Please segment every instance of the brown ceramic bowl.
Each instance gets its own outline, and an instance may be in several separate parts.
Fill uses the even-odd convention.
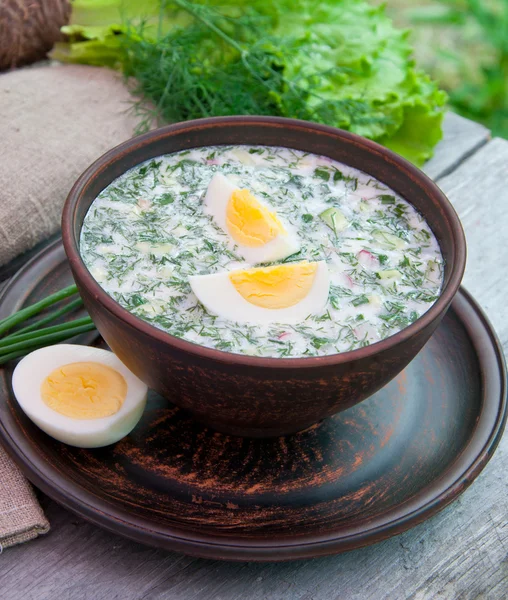
[[[377,144],[350,133],[333,128],[301,121],[266,117],[223,117],[192,121],[168,126],[129,140],[106,153],[87,169],[72,188],[64,208],[62,225],[64,246],[75,279],[86,306],[98,329],[111,348],[128,367],[148,385],[179,406],[192,412],[197,419],[220,431],[238,435],[266,437],[296,432],[364,400],[397,375],[416,355],[432,334],[443,317],[457,291],[464,271],[466,251],[463,230],[454,209],[436,185],[412,164]],[[218,144],[254,144],[284,146],[326,156],[362,170],[388,185],[415,206],[426,219],[438,239],[446,264],[443,290],[437,302],[418,320],[400,332],[373,345],[349,352],[320,357],[282,359],[245,356],[207,348],[169,335],[128,312],[102,290],[90,274],[80,257],[79,240],[83,220],[93,200],[110,182],[130,168],[152,157],[185,149]]]

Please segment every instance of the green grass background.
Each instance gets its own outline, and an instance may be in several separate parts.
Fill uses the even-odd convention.
[[[416,63],[431,74],[449,94],[449,103],[452,110],[466,117],[484,123],[495,135],[508,138],[508,0],[386,0],[387,11],[398,26],[411,29],[410,39],[414,47]]]

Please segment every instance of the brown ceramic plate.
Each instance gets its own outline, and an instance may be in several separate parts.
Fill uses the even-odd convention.
[[[44,434],[23,415],[11,393],[9,369],[0,370],[0,438],[28,478],[56,501],[99,526],[141,542],[204,557],[237,560],[282,560],[331,554],[370,544],[401,532],[431,516],[456,498],[476,477],[494,452],[503,431],[506,414],[506,370],[501,349],[489,323],[470,296],[462,289],[433,337],[408,367],[394,381],[366,401],[307,430],[285,438],[257,440],[231,437],[208,430],[159,396],[152,395],[142,421],[130,436],[113,446],[95,450],[83,450],[63,445]],[[0,302],[0,318],[72,281],[61,243],[55,242],[35,257],[4,289]]]

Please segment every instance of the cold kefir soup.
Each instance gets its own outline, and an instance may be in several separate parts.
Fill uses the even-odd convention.
[[[220,350],[263,357],[302,357],[335,354],[369,345],[400,331],[426,312],[438,298],[443,280],[443,259],[436,239],[423,217],[403,198],[367,174],[327,158],[285,148],[260,146],[217,146],[189,150],[157,157],[134,167],[107,186],[93,202],[84,220],[80,243],[82,258],[95,279],[119,304],[142,319],[178,338]]]

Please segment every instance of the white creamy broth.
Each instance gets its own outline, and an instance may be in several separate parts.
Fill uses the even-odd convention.
[[[90,207],[83,224],[80,247],[84,262],[101,287],[124,307],[149,323],[173,335],[201,345],[231,352],[270,357],[296,357],[326,355],[363,347],[398,332],[427,311],[438,298],[443,278],[443,261],[437,241],[422,216],[407,202],[383,184],[364,173],[330,159],[285,148],[258,146],[218,146],[184,151],[151,159],[125,173],[104,189]],[[246,189],[275,209],[278,217],[296,233],[301,250],[279,262],[326,261],[331,281],[327,307],[296,324],[275,323],[268,325],[240,324],[208,314],[191,291],[187,277],[252,267],[239,256],[234,241],[203,211],[203,198],[211,178],[220,171],[236,186]],[[340,228],[328,217],[330,210],[346,218]]]

